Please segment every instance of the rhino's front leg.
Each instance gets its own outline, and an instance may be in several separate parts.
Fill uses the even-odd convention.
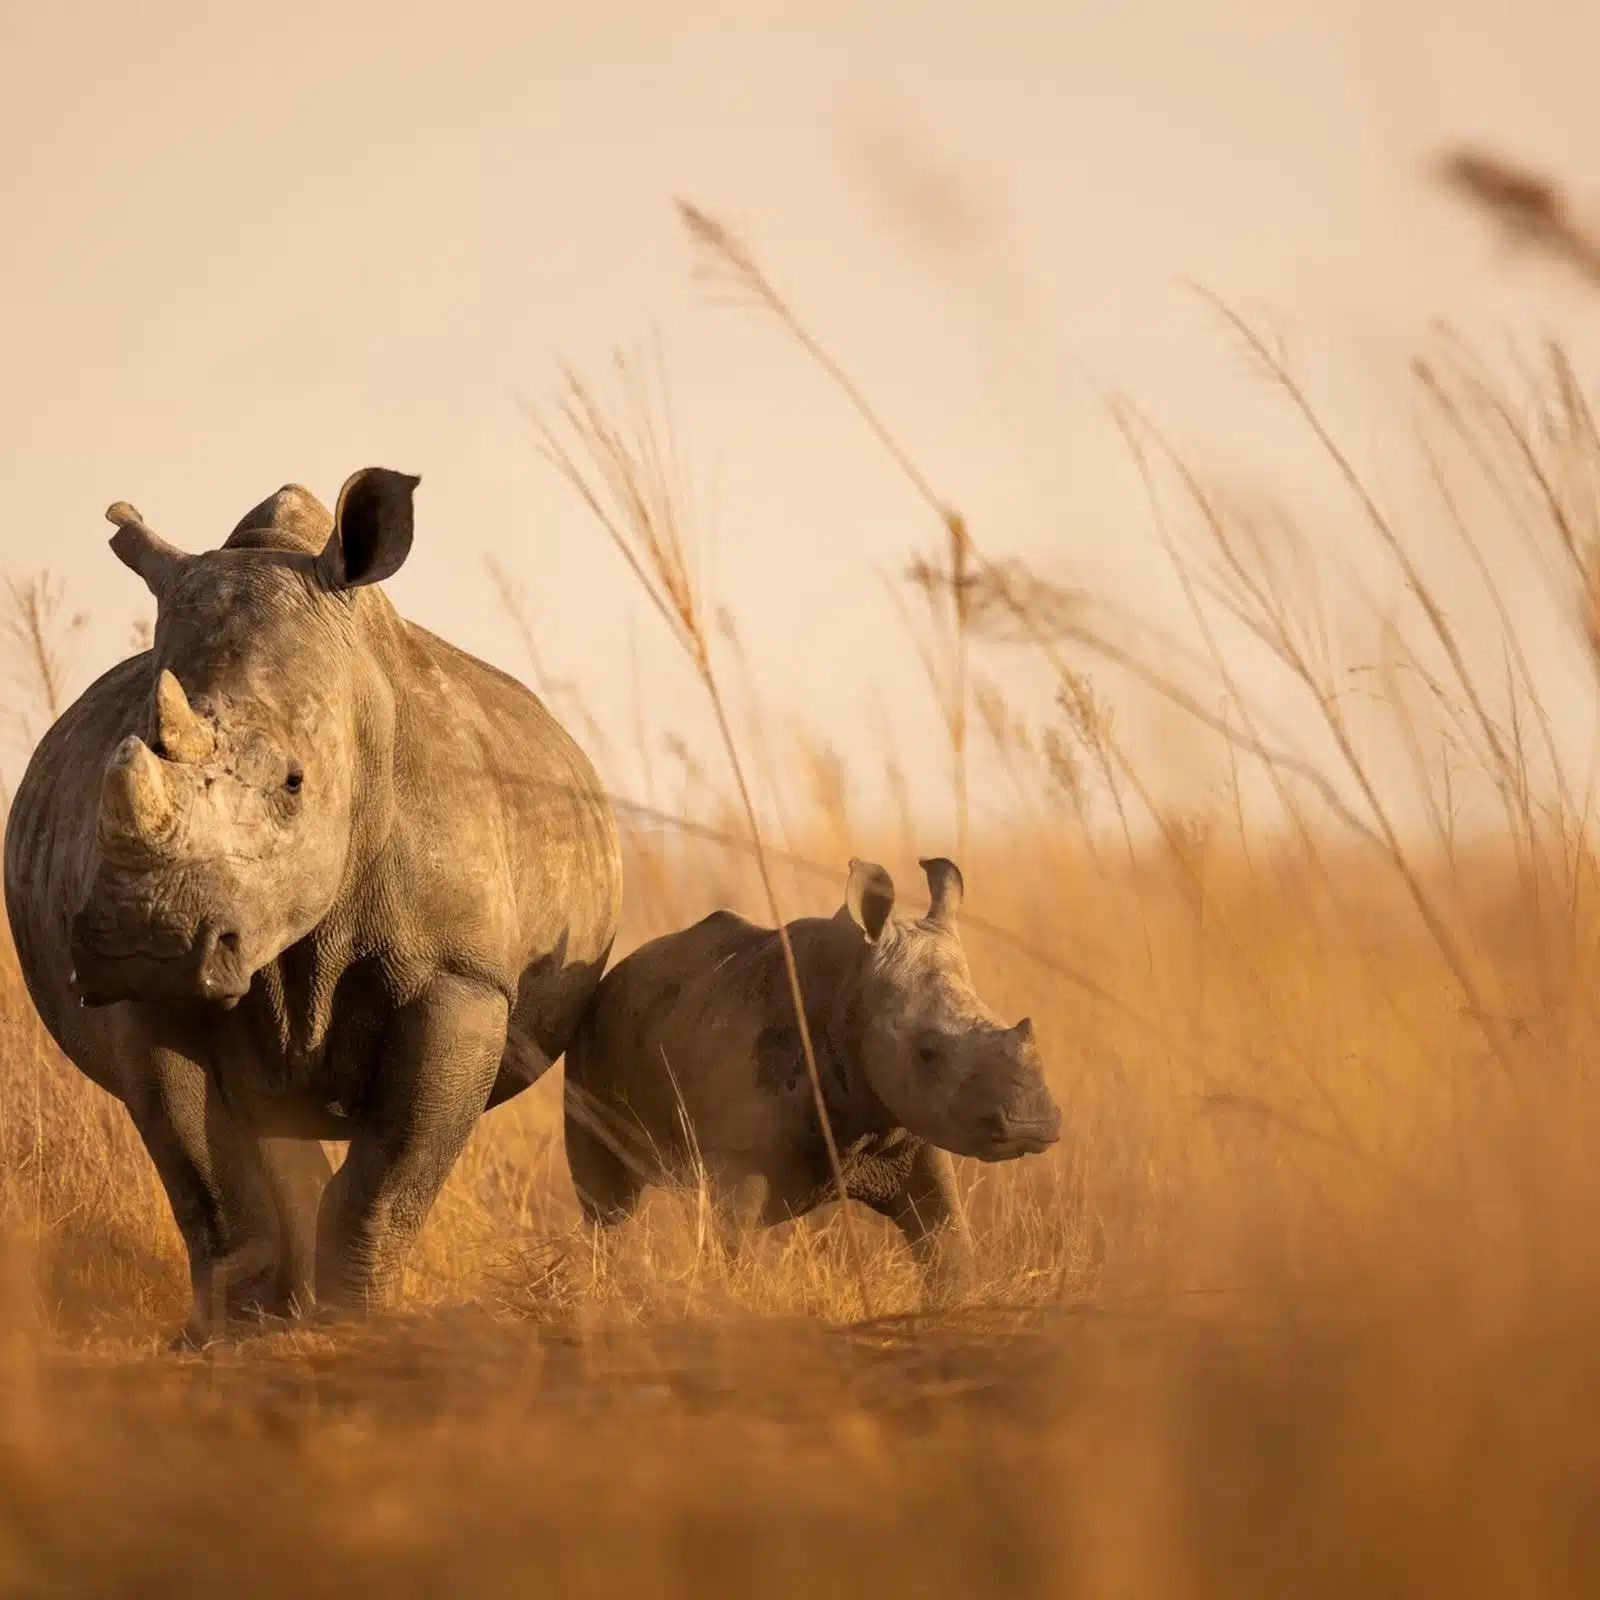
[[[489,1099],[505,1044],[509,1005],[504,994],[479,983],[443,975],[391,1019],[380,1063],[346,1158],[325,1191],[318,1218],[316,1274],[319,1303],[364,1308],[382,1303],[395,1286],[406,1254]]]
[[[286,1220],[258,1138],[226,1102],[213,1075],[196,1058],[201,1052],[144,1041],[130,1054],[139,1065],[123,1086],[125,1103],[162,1182],[189,1257],[193,1305],[183,1340],[198,1343],[225,1321],[252,1315],[286,1315],[291,1311],[292,1269],[287,1261]]]
[[[947,1152],[925,1143],[915,1152],[901,1185],[890,1195],[868,1199],[867,1203],[894,1222],[903,1234],[924,1274],[925,1289],[936,1298],[958,1293],[970,1280],[973,1263],[973,1242],[957,1191],[953,1160]]]

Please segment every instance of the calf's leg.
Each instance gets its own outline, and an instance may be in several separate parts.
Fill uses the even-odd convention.
[[[923,1273],[925,1292],[936,1299],[957,1293],[970,1281],[973,1264],[973,1242],[956,1186],[953,1160],[948,1153],[926,1143],[916,1151],[899,1186],[888,1194],[860,1197],[875,1210],[890,1219],[903,1233]]]
[[[569,1064],[563,1092],[565,1150],[572,1182],[585,1219],[594,1226],[613,1227],[627,1220],[636,1208],[646,1182],[646,1165],[632,1149],[638,1141],[627,1137],[629,1131],[620,1116],[572,1078]]]

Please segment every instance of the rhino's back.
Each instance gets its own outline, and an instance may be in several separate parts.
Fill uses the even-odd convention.
[[[574,1084],[630,1111],[658,1141],[677,1142],[682,1112],[707,1150],[749,1149],[775,1134],[796,1088],[785,1064],[782,1083],[772,1078],[769,1059],[799,1041],[778,933],[721,910],[691,927],[643,944],[607,974],[569,1052],[566,1070]],[[826,922],[809,919],[788,925],[810,1014],[827,1007],[813,955]]]
[[[83,897],[92,868],[101,777],[111,751],[126,734],[139,730],[150,692],[151,660],[148,651],[124,661],[100,677],[53,724],[36,747],[13,800],[6,826],[4,860],[6,911],[24,980],[47,1028],[66,1052],[77,1060],[81,1011],[68,993],[70,919]]]
[[[527,960],[555,952],[564,966],[602,962],[614,940],[621,899],[621,851],[614,815],[594,767],[575,740],[531,691],[515,679],[415,624],[406,623],[404,655],[387,665],[396,690],[396,760],[403,822],[411,844],[396,891],[419,899],[418,914],[433,926],[489,924],[506,912],[512,971],[522,971]],[[591,994],[596,973],[588,978],[582,999]]]

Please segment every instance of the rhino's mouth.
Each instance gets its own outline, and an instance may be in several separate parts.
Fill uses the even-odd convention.
[[[74,919],[71,941],[72,973],[68,985],[83,1007],[102,1006],[125,1001],[196,1001],[231,1010],[249,992],[252,974],[242,955],[239,934],[214,922],[206,920],[191,935],[169,929],[133,942],[96,923],[86,912]]]
[[[1021,1117],[1005,1111],[995,1111],[979,1119],[977,1136],[966,1150],[957,1152],[988,1163],[998,1163],[1045,1152],[1059,1141],[1061,1130],[1060,1113],[1052,1107],[1048,1112]]]
[[[997,1163],[1043,1153],[1059,1141],[1059,1131],[1042,1124],[1034,1128],[1022,1129],[972,1151],[975,1158],[990,1163]]]

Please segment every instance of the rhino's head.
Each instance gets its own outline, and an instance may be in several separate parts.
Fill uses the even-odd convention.
[[[914,1135],[954,1153],[994,1162],[1043,1151],[1059,1138],[1061,1117],[1043,1077],[1031,1022],[1026,1018],[1008,1029],[984,1004],[975,991],[954,920],[963,894],[961,873],[952,861],[923,860],[932,902],[926,918],[912,923],[892,916],[896,890],[888,873],[876,864],[852,860],[842,915],[857,924],[865,943],[857,1042],[869,1085],[888,1110]]]
[[[324,921],[351,869],[359,833],[388,825],[377,795],[357,805],[360,771],[384,762],[394,706],[369,649],[363,609],[378,603],[362,590],[397,571],[412,545],[415,477],[369,468],[346,481],[333,516],[306,490],[288,486],[246,515],[222,549],[190,556],[166,544],[124,503],[110,508],[115,554],[146,581],[158,604],[144,726],[119,743],[103,772],[94,872],[72,928],[73,986],[86,1005],[128,999],[195,999],[230,1006],[247,993],[253,974]]]

